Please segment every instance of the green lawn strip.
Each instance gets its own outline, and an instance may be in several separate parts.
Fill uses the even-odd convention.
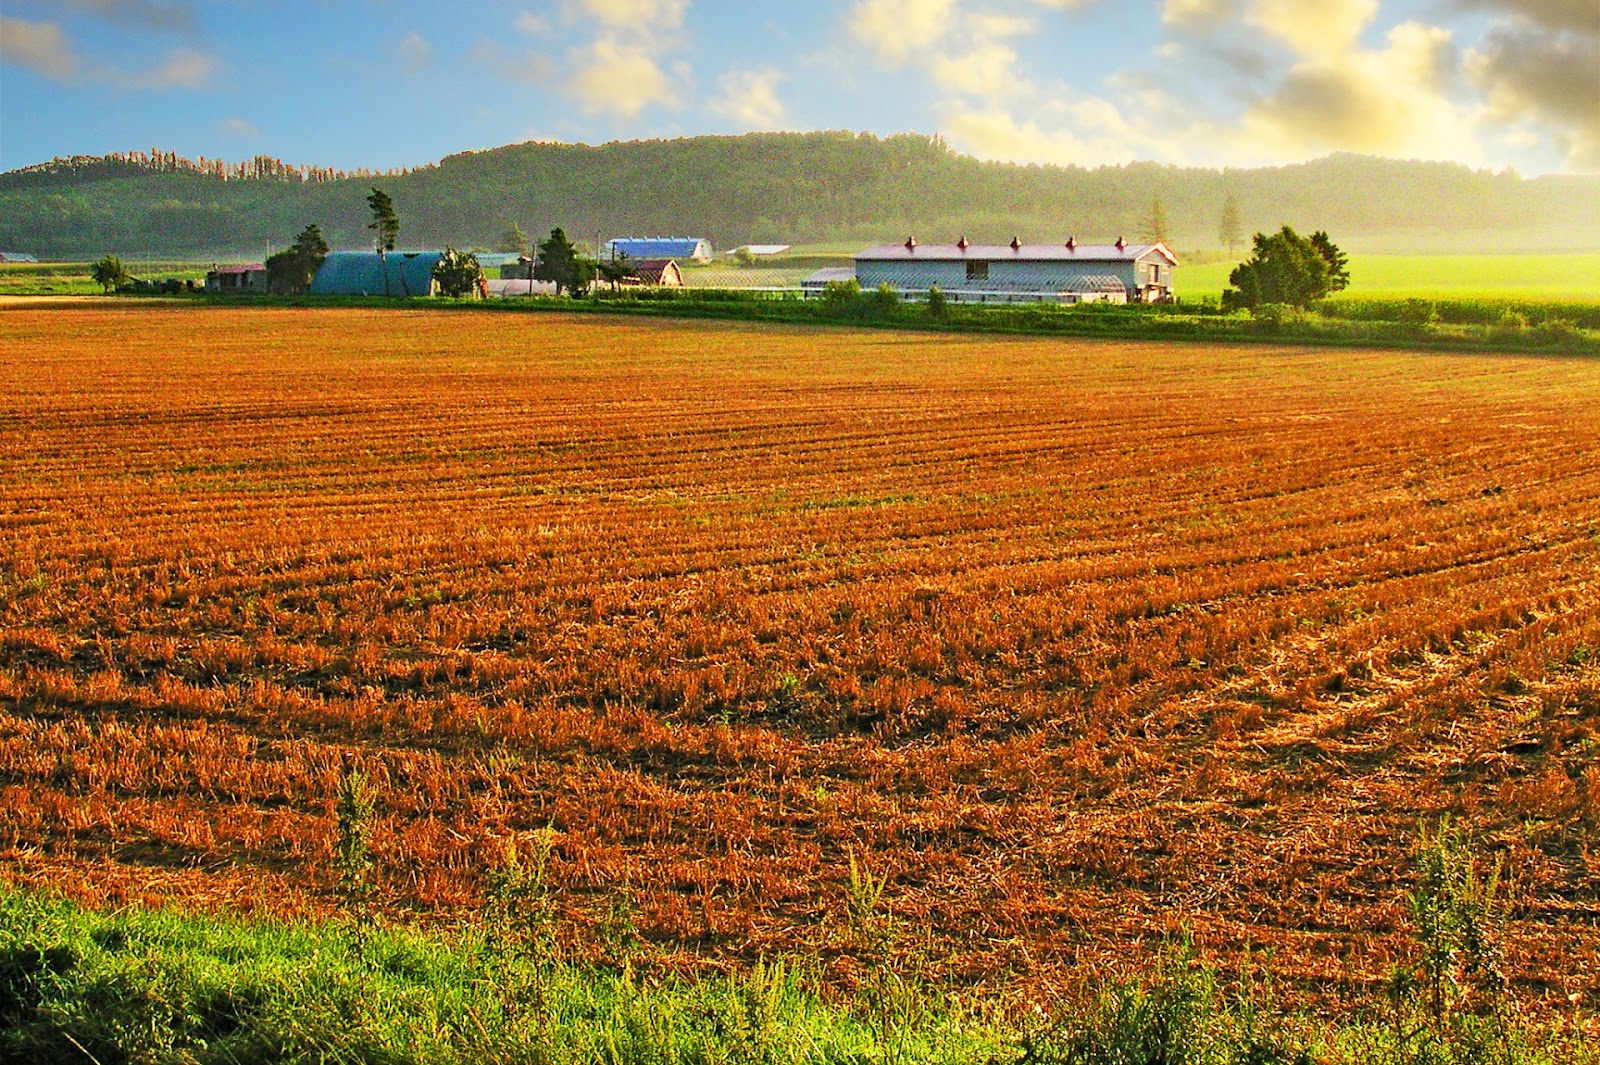
[[[506,944],[481,928],[441,934],[341,922],[295,923],[132,908],[100,913],[19,888],[0,886],[0,1062],[205,1064],[297,1061],[372,1063],[533,1061],[557,1065],[588,1063],[1070,1062],[1085,1065],[1158,1061],[1252,1065],[1490,1061],[1516,1065],[1600,1062],[1600,1046],[1574,1022],[1523,1023],[1505,1009],[1491,1016],[1463,1016],[1434,1031],[1411,1010],[1392,1024],[1380,1005],[1367,1016],[1334,1021],[1278,1008],[1268,974],[1257,971],[1225,988],[1185,945],[1176,944],[1144,978],[1110,984],[1056,1010],[957,998],[895,978],[886,959],[865,959],[867,976],[854,997],[826,994],[809,963],[763,962],[738,975],[688,979],[639,968],[579,965]]]

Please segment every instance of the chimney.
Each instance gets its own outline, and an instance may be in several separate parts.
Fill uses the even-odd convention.
[[[1123,236],[1119,236],[1114,246],[1120,251],[1125,250],[1128,245],[1127,239]]]
[[[1019,237],[1014,236],[1009,245],[1014,252],[1020,251],[1022,245]]]
[[[969,243],[966,237],[963,235],[958,239],[957,246],[961,251],[965,252],[969,246]]]
[[[910,235],[904,245],[909,252],[913,252],[918,245],[916,238]]]
[[[1075,236],[1069,236],[1065,246],[1070,251],[1076,251],[1077,243]]]

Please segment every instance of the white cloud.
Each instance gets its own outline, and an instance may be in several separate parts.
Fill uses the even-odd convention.
[[[1576,86],[1600,86],[1600,36],[1554,31],[1525,22],[1510,21],[1495,25],[1478,48],[1468,54],[1465,65],[1469,78],[1485,95],[1491,121],[1507,125],[1526,138],[1532,131],[1529,127],[1546,131],[1571,168],[1586,171],[1600,171],[1600,108],[1594,92],[1575,91]]]
[[[518,13],[514,23],[517,30],[531,36],[542,36],[549,33],[551,27],[548,19],[530,12],[524,11]]]
[[[661,28],[674,29],[681,26],[688,7],[688,0],[568,0],[569,13],[588,17],[613,32],[642,35]]]
[[[570,55],[571,75],[566,83],[567,91],[577,99],[581,109],[588,115],[608,114],[623,119],[633,119],[653,105],[676,105],[678,98],[673,81],[646,47],[635,43],[619,41],[615,36],[604,35]]]
[[[0,15],[0,57],[50,78],[65,81],[74,77],[80,64],[61,28],[55,23],[31,21]]]
[[[224,135],[246,139],[258,139],[261,135],[260,129],[248,121],[235,117],[231,117],[220,124],[219,129]]]
[[[1378,13],[1378,0],[1318,0],[1314,4],[1301,0],[1253,0],[1246,10],[1245,21],[1262,29],[1287,44],[1301,55],[1341,55],[1354,47],[1365,29]]]
[[[943,39],[951,26],[957,0],[858,0],[849,18],[849,28],[856,38],[876,52],[881,59],[894,66],[902,65],[915,54],[929,48]]]
[[[420,33],[412,32],[397,45],[397,52],[403,69],[408,76],[415,76],[427,70],[432,64],[434,56],[434,48]]]
[[[115,65],[88,61],[76,53],[66,35],[56,23],[36,22],[0,16],[0,57],[57,81],[68,84],[106,84],[130,90],[196,89],[208,84],[220,68],[218,61],[210,55],[187,49],[174,50],[158,65],[142,71],[129,71]]]
[[[782,127],[785,109],[777,94],[777,87],[784,79],[784,73],[774,68],[749,70],[729,69],[719,79],[720,94],[707,105],[712,112],[734,119],[747,130],[774,130]]]

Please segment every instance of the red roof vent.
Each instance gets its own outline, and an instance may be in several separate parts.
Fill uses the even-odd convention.
[[[1070,251],[1075,251],[1078,244],[1074,236],[1069,236],[1065,246]]]
[[[918,246],[918,242],[914,236],[910,236],[907,240],[904,245],[909,252],[914,252],[914,249]]]
[[[1115,244],[1119,251],[1126,249],[1128,242],[1124,236],[1119,236]]]
[[[963,235],[958,240],[957,247],[964,252],[969,246],[967,238]]]
[[[1020,251],[1022,245],[1018,236],[1014,236],[1009,245],[1013,251]]]

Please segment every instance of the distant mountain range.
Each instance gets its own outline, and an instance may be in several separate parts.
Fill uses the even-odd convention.
[[[1144,163],[1090,169],[986,162],[957,153],[936,136],[826,133],[765,134],[587,145],[529,143],[449,156],[435,165],[381,174],[290,166],[264,156],[243,164],[183,160],[170,152],[62,159],[0,174],[0,247],[44,256],[255,257],[287,244],[306,223],[318,223],[336,249],[366,246],[368,187],[376,183],[391,195],[402,222],[402,247],[492,247],[514,221],[535,238],[558,225],[583,242],[629,235],[705,236],[721,249],[748,242],[857,244],[901,239],[1007,241],[1017,234],[1025,241],[1147,239],[1153,201],[1159,200],[1178,249],[1217,249],[1223,203],[1232,195],[1247,233],[1290,224],[1305,230],[1326,229],[1349,250],[1574,251],[1600,248],[1600,176],[1523,177],[1444,164],[1340,154],[1297,166],[1219,171]]]

